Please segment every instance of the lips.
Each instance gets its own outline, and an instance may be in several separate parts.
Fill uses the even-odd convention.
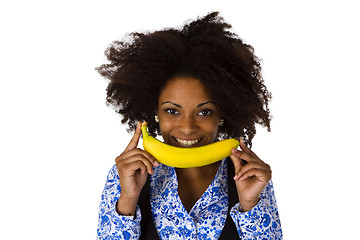
[[[175,138],[176,142],[180,144],[181,146],[186,147],[191,147],[193,146],[200,141],[200,137],[199,139],[188,140],[177,138]]]

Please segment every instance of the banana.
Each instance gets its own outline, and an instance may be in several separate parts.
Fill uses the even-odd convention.
[[[190,148],[183,148],[171,146],[164,143],[149,135],[147,129],[147,122],[143,122],[141,126],[142,133],[143,137],[143,146],[145,150],[154,156],[157,160],[163,164],[174,167],[180,168],[184,168],[199,167],[211,164],[220,160],[230,155],[232,148],[237,148],[239,145],[239,141],[235,139],[228,139],[220,141],[206,145],[198,147]]]

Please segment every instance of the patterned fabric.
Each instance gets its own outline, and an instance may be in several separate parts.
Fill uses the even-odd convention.
[[[223,166],[220,167],[214,179],[208,188],[188,213],[182,203],[178,195],[178,184],[175,169],[166,165],[162,165],[156,168],[156,175],[151,178],[150,189],[150,199],[153,217],[161,239],[169,239],[170,235],[174,239],[182,239],[183,236],[186,239],[218,239],[225,224],[228,209],[227,176],[227,169]],[[221,165],[226,164],[226,161],[222,161]]]
[[[154,173],[151,177],[150,189],[151,187],[150,200],[154,222],[161,239],[217,239],[220,235],[226,219],[228,206],[227,179],[227,163],[225,159],[222,162],[214,179],[202,196],[195,204],[189,212],[186,211],[178,195],[178,184],[175,169],[162,164],[154,169]],[[242,213],[239,203],[232,207],[230,213],[233,220],[238,230],[239,235],[241,239],[282,239],[282,231],[272,184],[271,180],[267,186],[261,194],[259,203],[250,211]],[[141,215],[139,207],[137,207],[136,214],[136,218],[129,216],[123,216],[116,213],[116,204],[121,192],[116,165],[109,172],[107,180],[102,196],[100,206],[97,239],[101,240],[106,239],[139,239],[141,231],[140,227]]]

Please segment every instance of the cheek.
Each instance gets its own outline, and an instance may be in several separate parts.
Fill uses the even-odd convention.
[[[212,122],[214,123],[210,123],[206,125],[206,127],[204,126],[205,131],[209,133],[208,134],[212,137],[211,138],[215,139],[217,135],[218,131],[218,123],[216,122]]]
[[[164,119],[161,119],[160,124],[159,122],[161,135],[164,137],[167,137],[171,129],[171,121],[168,121]]]
[[[212,135],[215,139],[217,137],[218,133],[218,128],[217,127],[213,129],[213,131]]]

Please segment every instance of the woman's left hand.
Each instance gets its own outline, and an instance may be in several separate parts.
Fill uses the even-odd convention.
[[[241,151],[236,149],[232,149],[232,153],[230,156],[233,162],[235,169],[235,174],[234,179],[236,183],[237,190],[240,204],[243,212],[249,211],[258,203],[260,195],[270,180],[271,178],[271,170],[269,165],[264,162],[251,150],[241,141],[240,145]],[[249,163],[243,165],[241,158]]]

